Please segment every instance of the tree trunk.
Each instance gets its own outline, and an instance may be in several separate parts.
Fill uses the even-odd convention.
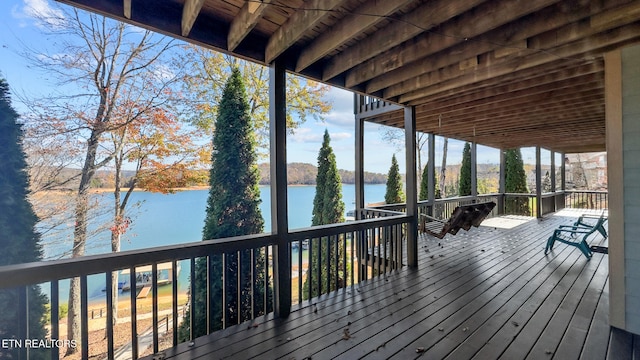
[[[100,132],[94,129],[88,141],[87,153],[82,171],[78,192],[75,213],[74,242],[73,243],[72,258],[76,258],[84,255],[87,237],[87,224],[89,205],[89,186],[95,174],[95,161],[99,142]],[[75,340],[77,343],[81,342],[80,318],[81,314],[80,293],[80,278],[73,278],[70,283],[68,310],[67,331],[68,340]],[[79,347],[69,347],[66,354],[71,354],[76,352]]]
[[[448,147],[448,138],[444,137],[443,150],[443,154],[441,170],[440,175],[440,184],[439,182],[441,197],[444,198],[446,197],[446,191],[445,193],[446,188],[445,184],[446,176],[446,166]]]

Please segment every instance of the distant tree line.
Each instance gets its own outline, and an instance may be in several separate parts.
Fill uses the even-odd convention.
[[[306,163],[290,163],[288,166],[288,183],[291,185],[316,185],[316,178],[318,169],[315,165]],[[367,184],[385,184],[387,180],[387,174],[364,172],[364,182]],[[353,171],[338,169],[338,173],[341,177],[342,183],[349,184],[355,184],[355,172]],[[263,163],[258,166],[261,173],[261,177],[260,184],[263,185],[269,184],[270,175],[269,170],[269,164]]]

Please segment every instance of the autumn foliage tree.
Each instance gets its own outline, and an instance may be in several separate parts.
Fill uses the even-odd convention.
[[[110,141],[114,161],[113,222],[110,227],[112,252],[120,252],[121,239],[131,225],[135,218],[128,213],[128,208],[140,204],[130,204],[131,195],[137,187],[151,192],[170,193],[181,187],[186,187],[190,182],[191,177],[202,164],[204,150],[194,142],[199,138],[197,131],[189,127],[171,111],[170,100],[161,107],[157,106],[147,107],[148,103],[139,100],[137,92],[128,91],[122,95],[123,105],[114,112],[114,124],[121,124],[107,134]],[[112,280],[114,297],[113,306],[114,322],[118,317],[118,272],[112,272]],[[124,189],[123,168],[127,164],[130,175]],[[177,96],[172,96],[165,91],[169,99],[177,99]]]
[[[267,148],[269,125],[269,102],[268,89],[269,83],[268,68],[258,64],[242,60],[200,47],[188,46],[188,51],[176,61],[187,64],[189,71],[185,71],[185,94],[189,97],[192,108],[192,123],[211,134],[213,130],[223,92],[224,86],[233,67],[239,69],[247,90],[249,113],[254,121],[257,143],[260,148]],[[286,110],[287,126],[292,131],[309,118],[320,119],[331,110],[331,104],[324,99],[330,87],[293,75],[287,74],[287,106]]]
[[[25,57],[48,74],[58,79],[60,92],[55,92],[38,101],[33,101],[29,121],[51,122],[51,136],[62,134],[72,134],[82,145],[78,161],[81,171],[78,184],[75,190],[74,221],[72,257],[84,256],[85,252],[89,225],[89,190],[97,171],[113,161],[114,153],[105,150],[106,135],[124,125],[117,121],[115,114],[125,104],[122,94],[135,89],[141,96],[137,104],[140,108],[149,109],[163,104],[165,85],[146,86],[141,80],[151,78],[143,74],[166,74],[165,67],[160,66],[161,56],[172,47],[173,43],[164,38],[103,17],[74,10],[70,12],[60,11],[47,18],[40,19],[42,24],[48,25],[47,35],[53,35],[57,40],[50,43],[55,49],[30,49]],[[71,280],[69,300],[67,339],[80,341],[80,283],[78,278]],[[157,76],[155,80],[162,83],[166,82],[165,76]],[[134,114],[128,118],[134,121],[139,118]],[[68,353],[75,352],[76,348],[69,348]],[[45,48],[47,43],[37,44]]]

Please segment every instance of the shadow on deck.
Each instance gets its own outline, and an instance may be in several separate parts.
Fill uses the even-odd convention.
[[[589,262],[577,248],[560,244],[547,256],[543,255],[546,239],[559,224],[571,224],[583,211],[579,210],[564,210],[541,220],[512,216],[489,219],[479,228],[440,240],[424,236],[419,240],[419,267],[415,269],[405,267],[398,271],[313,300],[296,307],[287,319],[274,319],[272,314],[198,339],[190,344],[184,343],[161,354],[167,359],[279,359],[411,359],[415,358],[442,359],[579,359],[619,359],[639,353],[640,338],[610,327],[608,321],[608,256],[596,253]],[[603,245],[601,236],[593,239],[592,245]]]

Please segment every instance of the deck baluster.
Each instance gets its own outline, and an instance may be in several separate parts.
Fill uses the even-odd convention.
[[[153,329],[152,333],[153,339],[153,354],[158,353],[159,349],[159,335],[158,331],[159,321],[158,311],[159,313],[158,300],[158,273],[157,264],[155,261],[152,265],[152,272],[151,276],[152,284],[152,325]]]
[[[106,295],[106,303],[107,311],[106,309],[107,316],[106,321],[107,351],[107,355],[109,359],[114,359],[114,331],[113,327],[114,323],[113,304],[113,272],[106,272],[105,275],[106,285],[105,289]],[[117,314],[114,315],[117,317]]]
[[[81,307],[80,311],[81,321],[81,342],[82,346],[81,353],[82,359],[84,360],[88,359],[89,349],[89,344],[88,340],[89,336],[88,325],[88,302],[87,275],[80,276],[80,295]]]

